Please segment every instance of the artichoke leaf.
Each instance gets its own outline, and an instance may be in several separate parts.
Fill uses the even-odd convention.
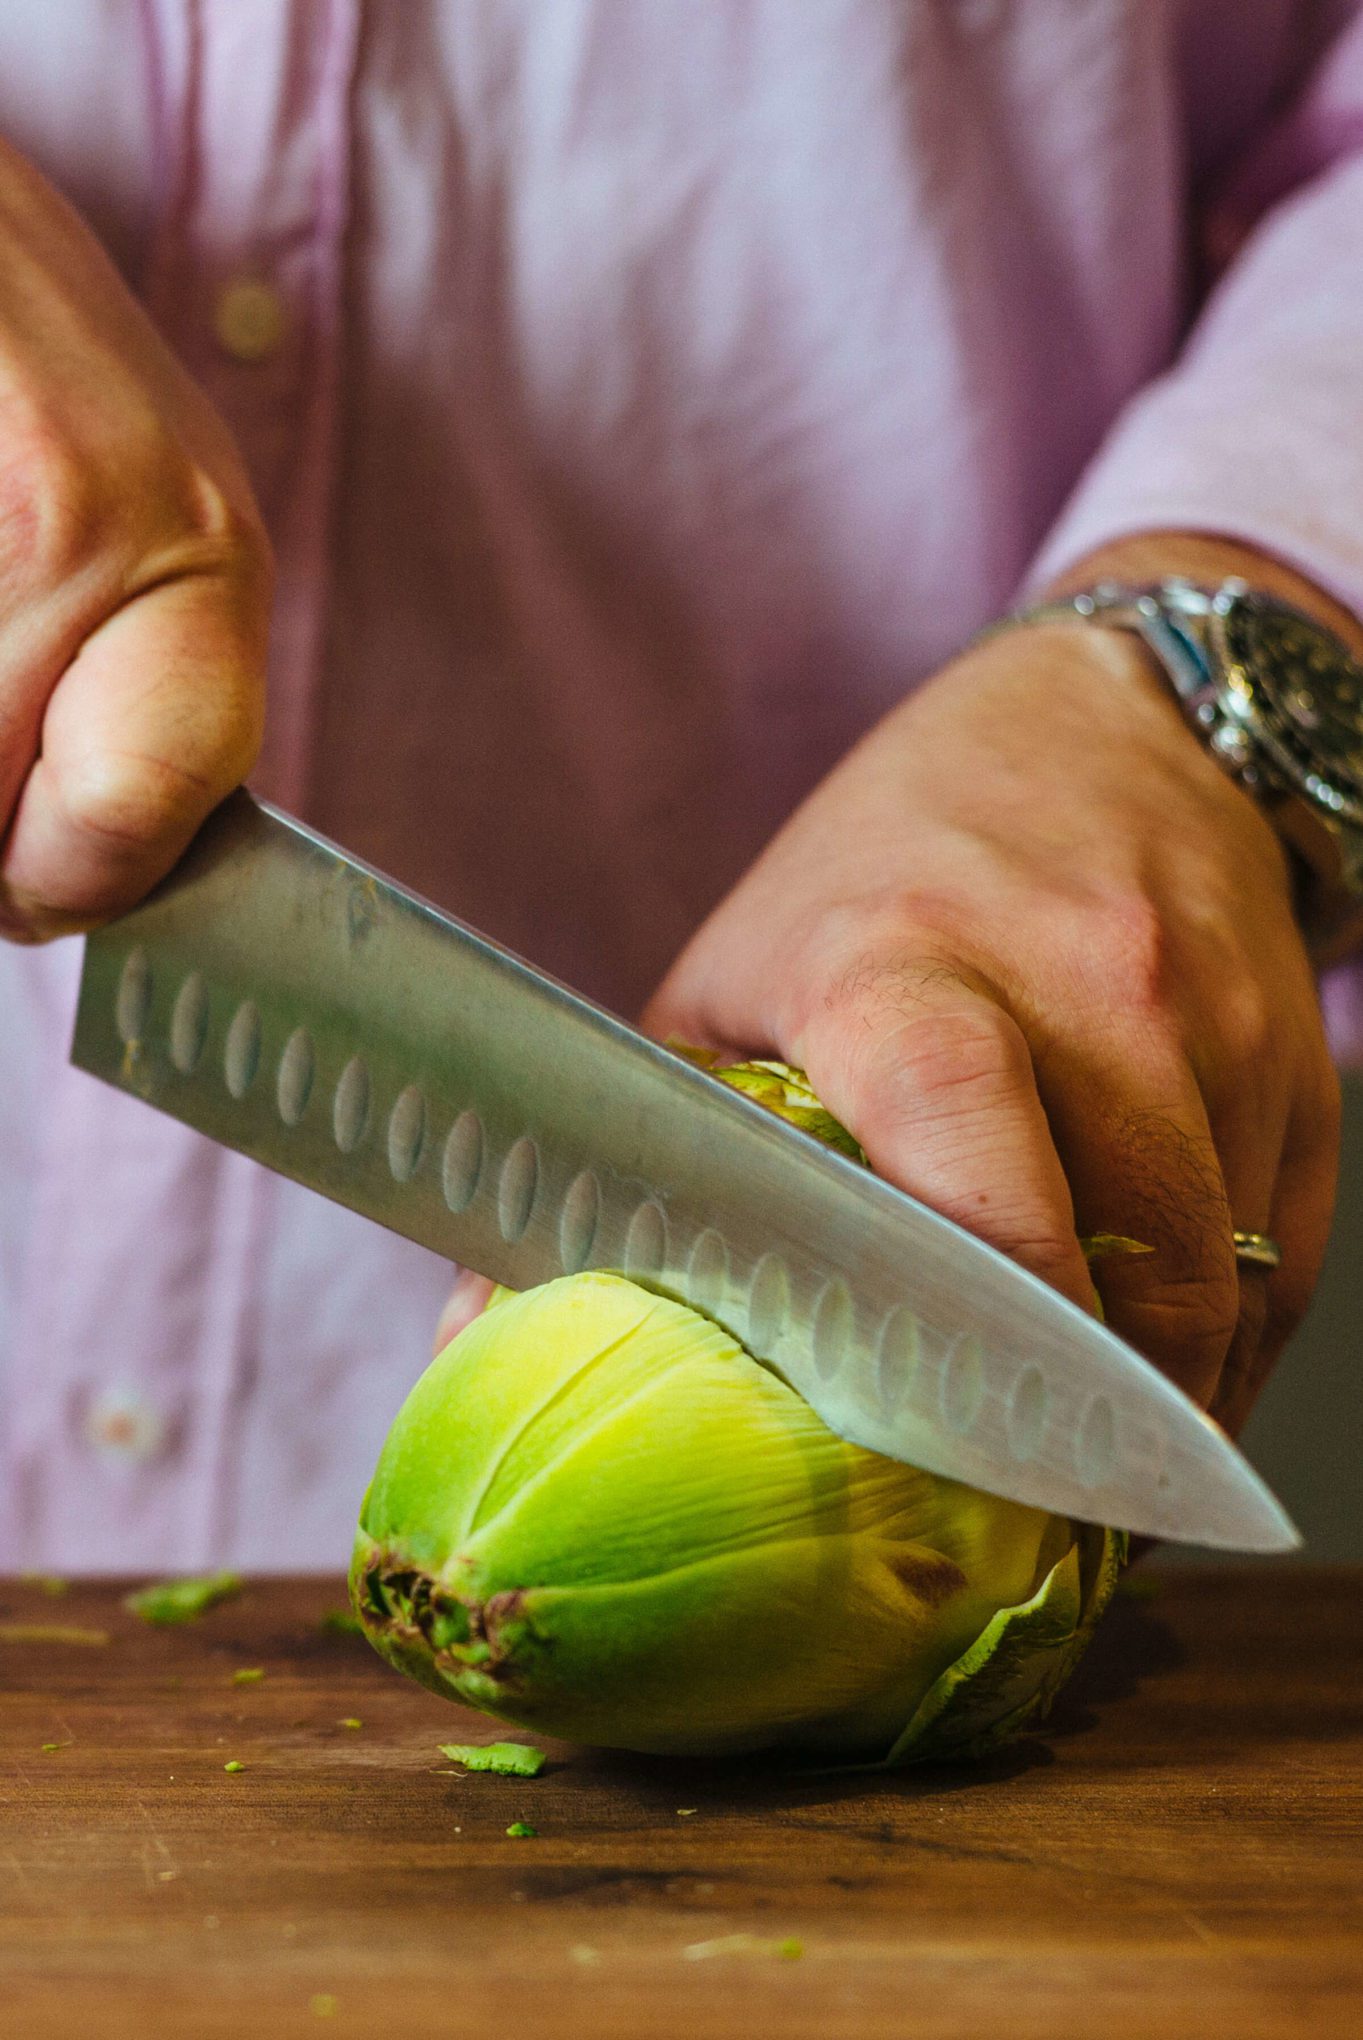
[[[1026,1604],[999,1611],[963,1655],[935,1680],[886,1758],[886,1769],[913,1762],[975,1760],[1015,1740],[1023,1729],[1044,1719],[1055,1697],[1072,1672],[1110,1600],[1125,1557],[1125,1534],[1085,1525],[1080,1542],[1070,1546]],[[1086,1544],[1098,1555],[1086,1585],[1082,1554]]]

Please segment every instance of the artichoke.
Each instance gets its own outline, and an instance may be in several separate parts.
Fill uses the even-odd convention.
[[[363,1503],[350,1576],[353,1604],[369,1638],[389,1662],[437,1692],[530,1730],[637,1751],[711,1755],[775,1749],[826,1763],[873,1764],[980,1754],[1008,1740],[1044,1710],[1074,1663],[1111,1592],[1125,1547],[1119,1535],[986,1494],[845,1442],[786,1384],[707,1317],[617,1275],[590,1271],[517,1295],[505,1290],[437,1356],[399,1411]],[[859,1154],[798,1073],[768,1062],[717,1072],[799,1124]]]

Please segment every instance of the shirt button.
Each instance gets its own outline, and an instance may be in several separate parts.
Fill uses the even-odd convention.
[[[134,1389],[114,1388],[102,1391],[89,1405],[84,1426],[86,1442],[100,1457],[114,1464],[125,1465],[143,1464],[155,1457],[161,1449],[166,1435],[166,1425],[161,1413]]]
[[[273,285],[260,278],[240,277],[224,285],[216,300],[213,317],[214,332],[221,347],[233,359],[246,363],[265,361],[278,351],[287,330],[287,315],[282,297]]]

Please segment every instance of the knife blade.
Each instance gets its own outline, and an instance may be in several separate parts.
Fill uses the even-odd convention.
[[[1019,1501],[1156,1536],[1255,1551],[1288,1549],[1300,1541],[1281,1505],[1226,1436],[1189,1398],[1101,1325],[1001,1254],[284,815],[239,792],[216,810],[171,876],[139,907],[87,938],[72,1061],[217,1140],[428,1247],[518,1289],[589,1268],[616,1270],[704,1311],[800,1392],[837,1432],[858,1444]]]

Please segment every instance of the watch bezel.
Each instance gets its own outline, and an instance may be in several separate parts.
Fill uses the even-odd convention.
[[[1235,584],[1219,589],[1210,606],[1206,627],[1217,710],[1244,731],[1261,767],[1265,763],[1283,788],[1309,804],[1325,822],[1363,829],[1363,775],[1342,757],[1332,761],[1339,777],[1327,779],[1301,719],[1284,693],[1288,685],[1263,648],[1254,643],[1266,620],[1286,620],[1325,649],[1327,668],[1347,669],[1357,676],[1359,703],[1357,737],[1363,748],[1363,668],[1337,636],[1293,604]],[[1337,696],[1329,705],[1338,714]]]

